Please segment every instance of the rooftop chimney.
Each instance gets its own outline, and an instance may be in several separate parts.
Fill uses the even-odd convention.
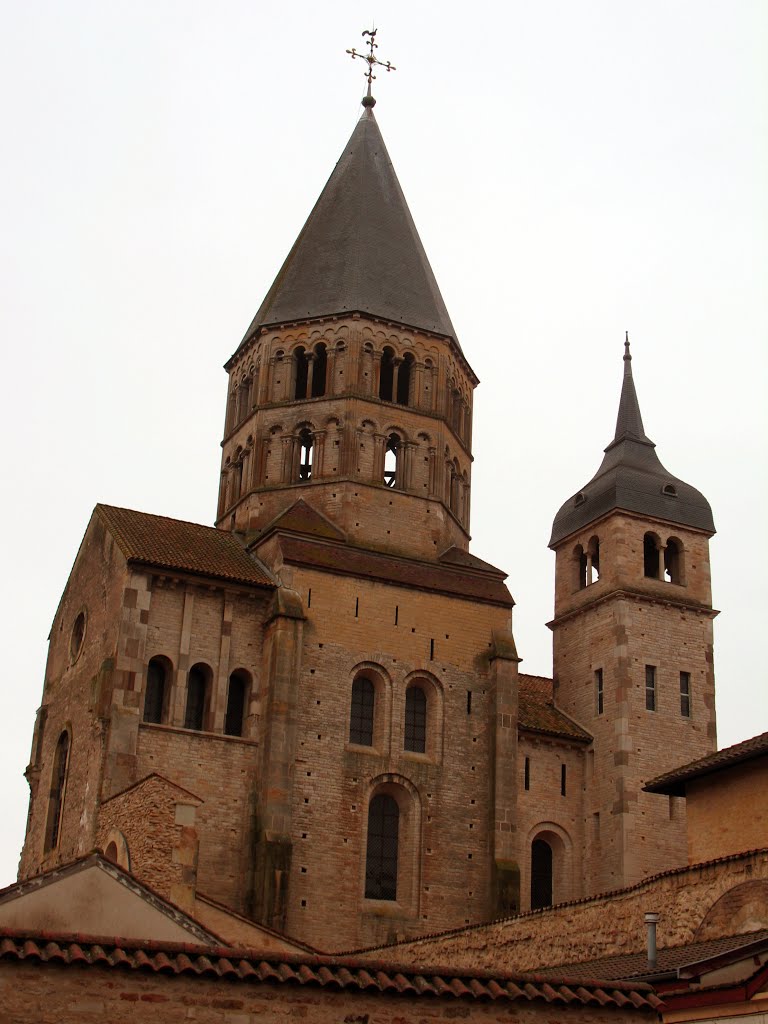
[[[657,942],[656,927],[660,917],[659,913],[648,912],[643,915],[647,930],[647,955],[649,968],[656,969],[657,965]]]

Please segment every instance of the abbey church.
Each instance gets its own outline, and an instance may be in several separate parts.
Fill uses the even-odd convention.
[[[230,357],[220,480],[210,482],[215,525],[199,525],[123,508],[96,505],[53,622],[45,681],[27,774],[32,794],[19,883],[67,869],[94,851],[216,936],[225,917],[244,942],[288,936],[298,949],[348,950],[406,941],[624,888],[688,863],[685,799],[645,784],[716,750],[709,542],[715,527],[706,497],[665,469],[643,425],[628,343],[617,343],[617,423],[605,423],[607,447],[583,467],[585,484],[555,514],[550,543],[555,555],[552,679],[520,673],[506,573],[470,553],[473,394],[478,380],[459,342],[388,155],[369,98],[347,146],[243,339]]]

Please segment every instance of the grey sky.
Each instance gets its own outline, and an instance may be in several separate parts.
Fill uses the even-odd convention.
[[[767,620],[766,342],[768,338],[768,6],[761,0],[703,0],[439,4],[389,1],[378,10],[380,54],[399,68],[374,82],[377,117],[462,345],[482,383],[475,395],[472,551],[510,572],[516,641],[527,671],[549,674],[554,558],[546,547],[553,514],[595,471],[613,432],[620,387],[623,331],[629,329],[644,424],[668,470],[702,490],[712,502],[718,533],[712,545],[720,741],[723,746],[768,728],[761,636]],[[4,4],[0,48],[4,151],[0,169],[0,336],[3,340],[2,438],[5,471],[3,612],[5,699],[0,761],[5,828],[0,841],[0,885],[14,878],[26,811],[25,767],[43,680],[48,627],[92,508],[97,500],[208,523],[215,510],[225,387],[223,371],[354,127],[364,86],[361,64],[344,55],[366,26],[357,2],[295,3],[42,0]]]

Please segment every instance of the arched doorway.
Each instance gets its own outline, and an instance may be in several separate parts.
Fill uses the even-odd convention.
[[[553,901],[553,850],[549,843],[541,837],[533,840],[531,850],[531,909],[533,910],[551,906]]]

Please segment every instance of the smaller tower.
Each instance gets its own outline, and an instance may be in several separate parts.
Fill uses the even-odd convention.
[[[633,378],[629,340],[625,341],[623,380],[616,429],[596,476],[561,507],[554,520],[550,546],[556,553],[555,617],[552,622],[555,696],[560,708],[587,728],[595,738],[586,772],[585,815],[586,892],[630,885],[649,874],[686,862],[684,806],[681,800],[662,801],[642,791],[642,783],[673,766],[709,753],[716,747],[711,596],[708,541],[715,532],[711,509],[704,495],[664,469],[644,429]]]

